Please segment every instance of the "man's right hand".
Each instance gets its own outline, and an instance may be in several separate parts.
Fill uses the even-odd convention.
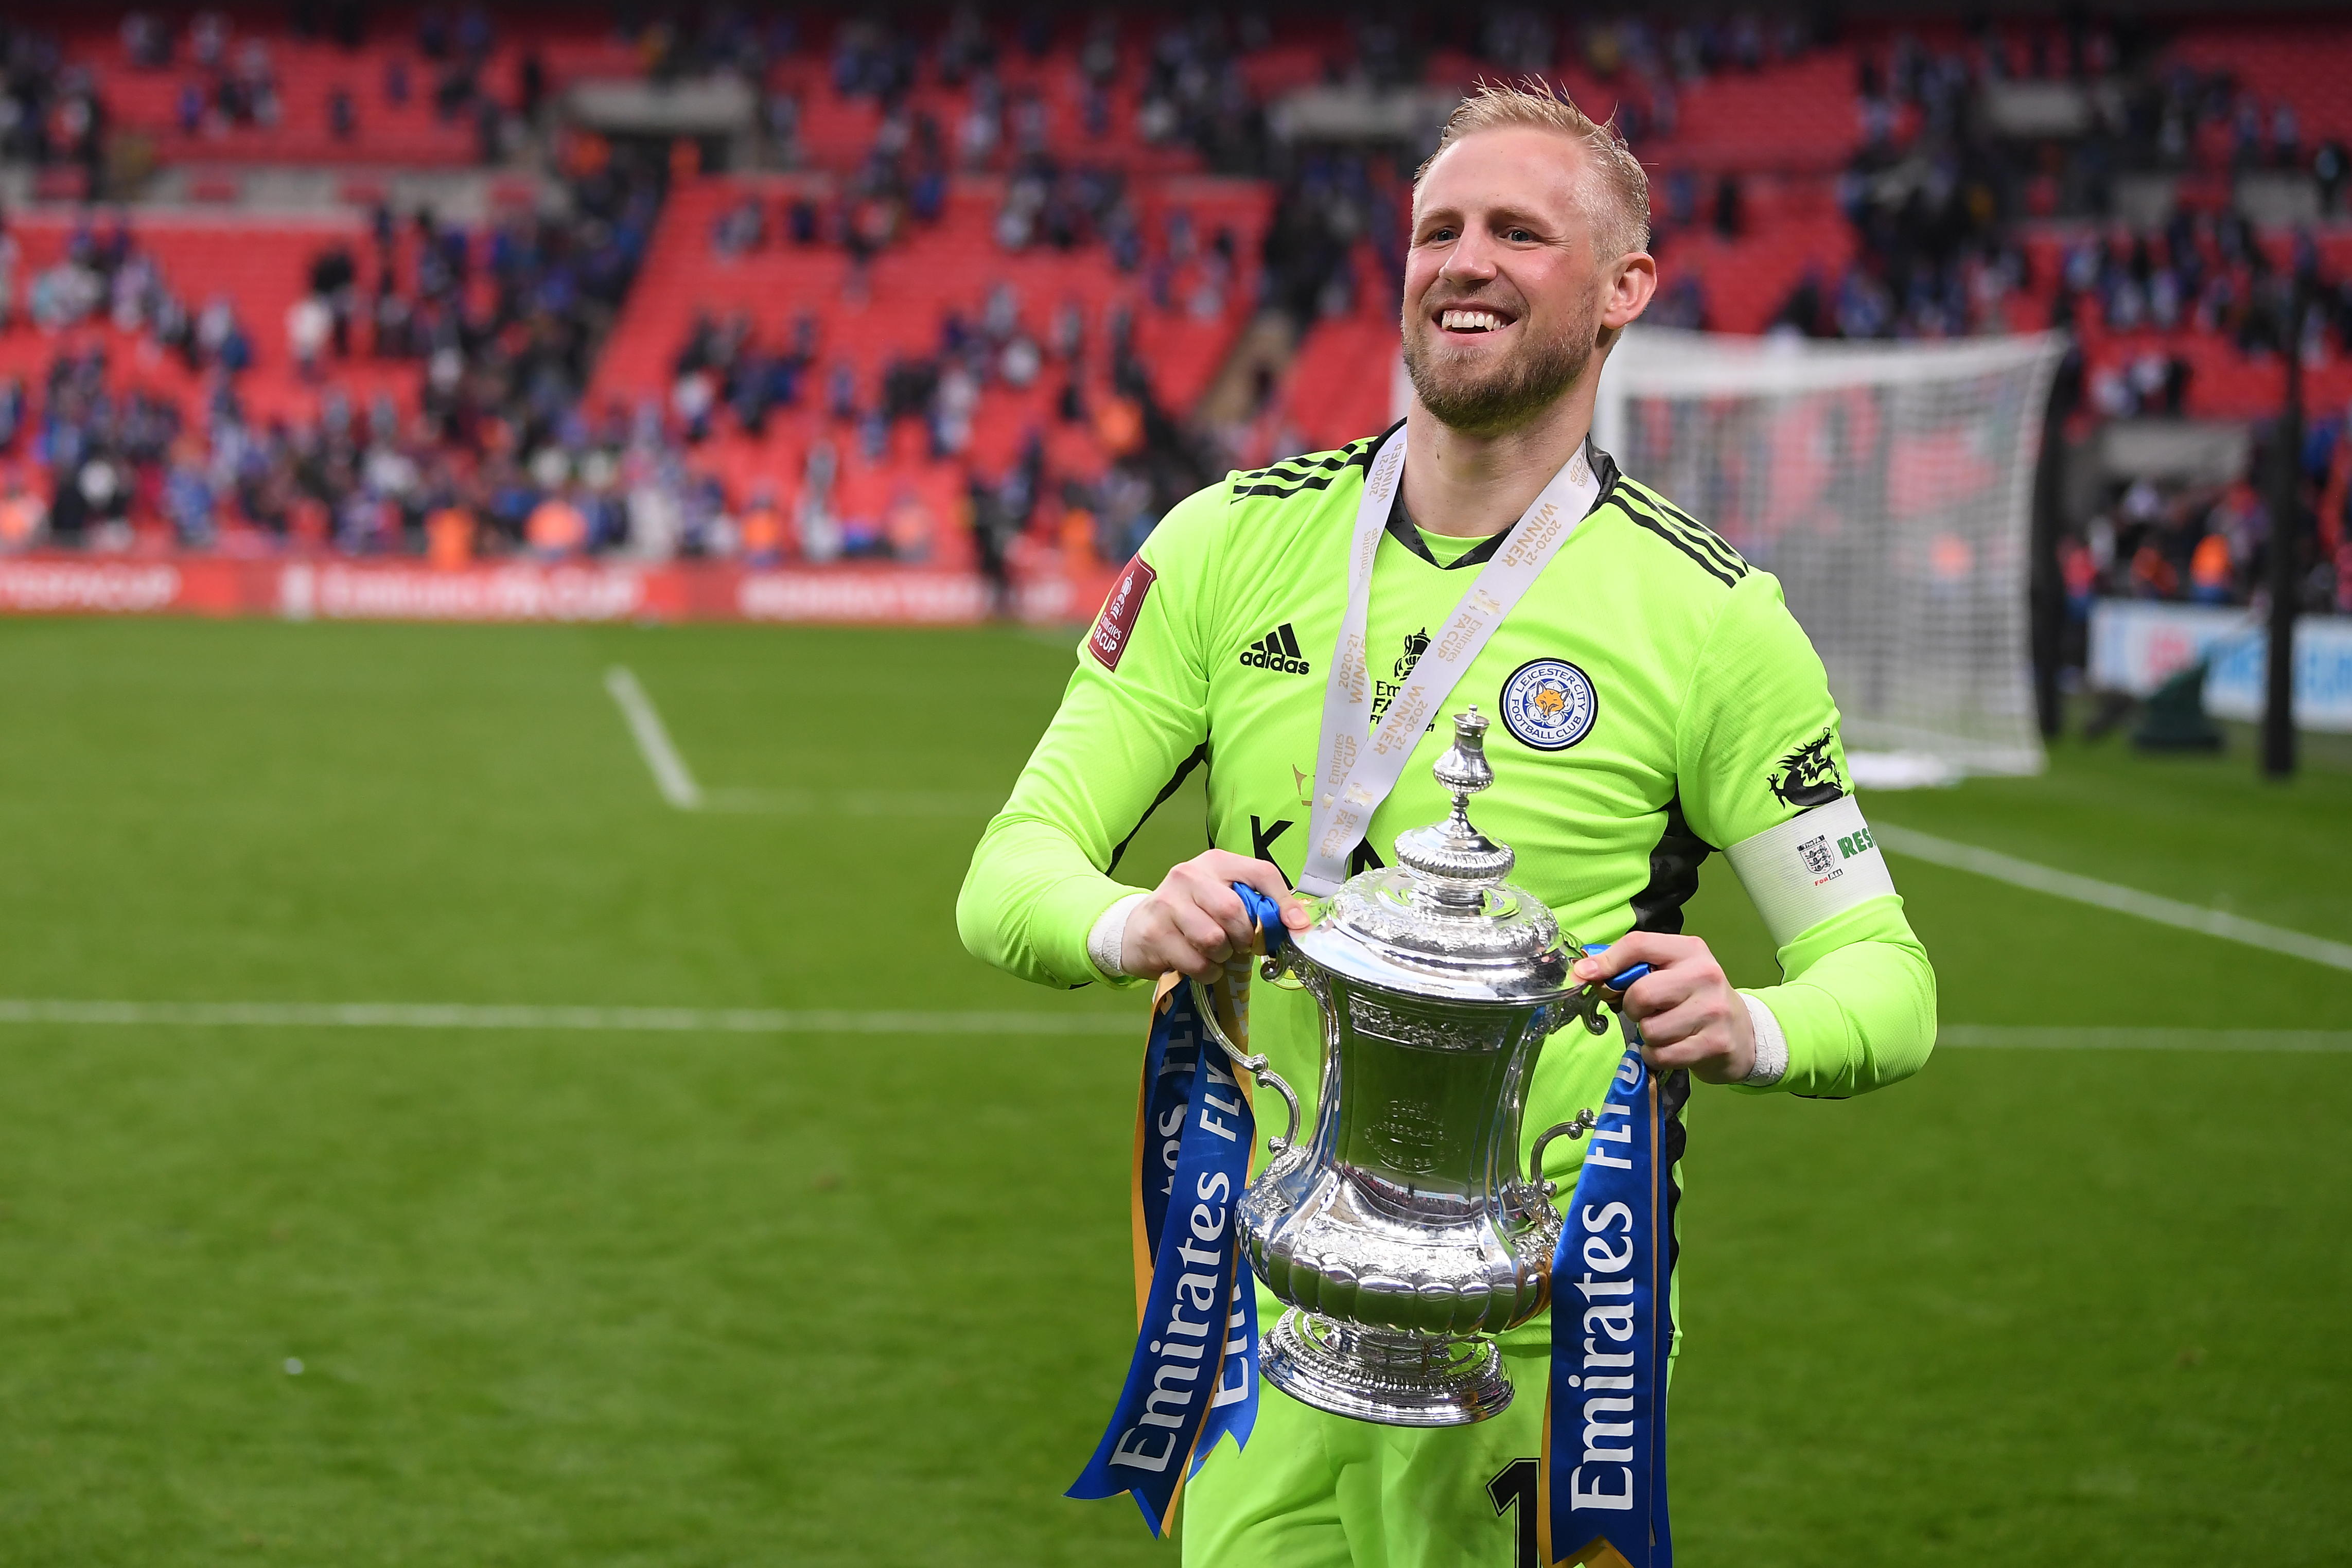
[[[1120,968],[1130,976],[1153,976],[1173,969],[1206,982],[1217,979],[1229,957],[1254,946],[1255,927],[1232,883],[1242,883],[1275,900],[1288,931],[1304,930],[1312,917],[1290,891],[1282,873],[1271,862],[1213,849],[1171,869],[1161,883],[1129,916],[1123,935]]]

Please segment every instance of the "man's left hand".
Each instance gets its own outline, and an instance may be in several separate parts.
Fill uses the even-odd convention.
[[[1702,938],[1633,931],[1599,955],[1580,959],[1572,968],[1573,978],[1582,982],[1604,981],[1638,964],[1650,964],[1652,972],[1630,986],[1620,1007],[1641,1029],[1643,1058],[1654,1070],[1686,1068],[1705,1082],[1741,1082],[1754,1070],[1755,1046],[1749,1012]]]

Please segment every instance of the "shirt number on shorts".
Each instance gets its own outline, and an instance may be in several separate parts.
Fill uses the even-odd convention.
[[[1538,1497],[1539,1460],[1528,1458],[1513,1460],[1488,1482],[1486,1490],[1498,1517],[1517,1506],[1515,1568],[1540,1568],[1538,1542]]]

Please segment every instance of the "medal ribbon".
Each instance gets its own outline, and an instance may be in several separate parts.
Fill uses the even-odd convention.
[[[1580,445],[1515,524],[1509,539],[1484,566],[1384,714],[1377,734],[1371,731],[1366,626],[1373,564],[1403,474],[1407,432],[1401,426],[1381,448],[1366,474],[1350,545],[1349,598],[1335,652],[1328,669],[1306,863],[1297,884],[1304,894],[1328,896],[1348,878],[1347,861],[1368,830],[1370,816],[1392,789],[1438,706],[1599,498],[1600,488],[1587,445]]]
[[[1672,1240],[1665,1184],[1671,1177],[1660,1085],[1641,1057],[1638,1034],[1627,1019],[1629,1044],[1591,1136],[1553,1262],[1550,1379],[1538,1482],[1539,1561],[1549,1568],[1672,1568],[1665,1469],[1667,1370],[1673,1335],[1669,1292]]]
[[[1248,1087],[1201,1026],[1193,988],[1171,972],[1159,982],[1139,1085],[1132,1195],[1139,1325],[1128,1377],[1095,1454],[1066,1495],[1088,1500],[1132,1494],[1156,1537],[1172,1524],[1183,1485],[1228,1431],[1244,1446],[1254,1427],[1258,1395],[1255,1296],[1250,1270],[1241,1261],[1237,1217],[1256,1133]],[[1209,988],[1227,1038],[1246,1047],[1248,957],[1243,956]],[[1283,925],[1273,901],[1236,885],[1261,933],[1260,949],[1279,941]]]

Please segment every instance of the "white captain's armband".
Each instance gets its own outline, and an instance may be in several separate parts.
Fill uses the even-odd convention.
[[[1890,873],[1853,796],[1811,810],[1730,848],[1726,852],[1755,906],[1763,918],[1776,945],[1783,947],[1806,929],[1867,899],[1895,893]]]

